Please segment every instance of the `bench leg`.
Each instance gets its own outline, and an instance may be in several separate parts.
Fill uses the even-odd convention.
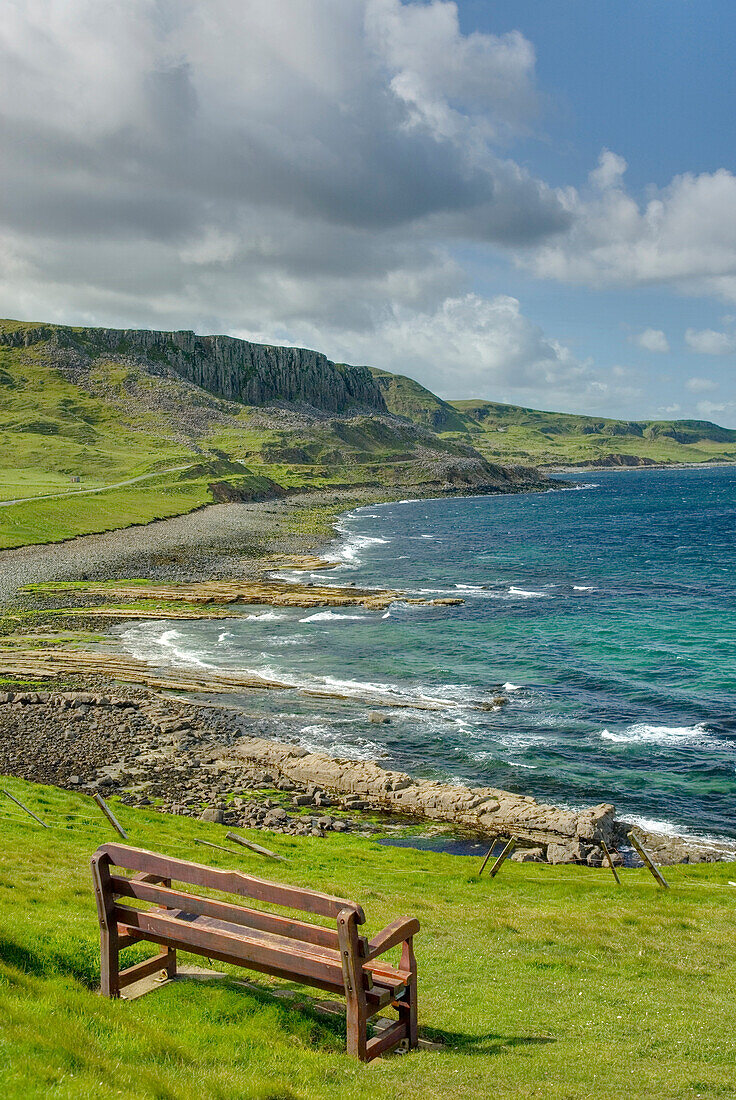
[[[368,1061],[367,1048],[367,1010],[362,998],[348,995],[346,1007],[347,1039],[347,1054],[357,1057],[362,1062]]]
[[[111,998],[116,998],[120,996],[119,975],[119,948],[117,934],[103,928],[100,933],[101,947],[101,964],[100,968],[101,980],[101,995]]]
[[[411,971],[411,978],[404,997],[398,1004],[399,1020],[406,1025],[407,1029],[408,1046],[410,1050],[418,1046],[417,978],[417,969],[413,946],[413,937],[404,942],[402,949],[401,968]]]
[[[338,916],[338,936],[340,948],[346,1001],[347,1052],[361,1061],[368,1061],[367,1044],[367,1024],[368,1014],[364,988],[365,979],[362,969],[359,941],[357,930],[357,914],[353,909],[345,908]]]
[[[165,965],[165,967],[167,978],[171,979],[175,977],[177,972],[177,954],[176,949],[171,947],[167,949],[167,955]]]

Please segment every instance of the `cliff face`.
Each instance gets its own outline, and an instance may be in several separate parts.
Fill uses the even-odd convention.
[[[323,354],[307,349],[262,345],[226,336],[198,336],[189,331],[169,332],[91,328],[72,328],[44,325],[29,325],[0,331],[0,342],[18,347],[46,341],[95,356],[104,354],[145,359],[153,371],[169,368],[181,377],[216,396],[250,405],[267,405],[277,401],[302,403],[330,412],[362,409],[384,414],[388,411],[380,389],[368,368],[336,365]]]

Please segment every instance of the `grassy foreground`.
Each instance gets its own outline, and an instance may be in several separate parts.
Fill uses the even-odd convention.
[[[0,809],[0,1076],[5,1097],[249,1097],[301,1100],[329,1097],[432,1098],[499,1096],[562,1098],[603,1097],[734,1097],[732,1013],[736,982],[735,893],[728,864],[670,868],[671,891],[658,890],[644,871],[623,871],[623,888],[617,889],[608,871],[507,863],[496,880],[476,879],[474,861],[387,847],[346,835],[318,839],[275,836],[268,842],[289,860],[275,866],[244,850],[234,855],[194,846],[195,836],[223,843],[224,828],[118,806],[132,844],[344,895],[364,903],[371,932],[402,912],[419,916],[420,1024],[423,1035],[446,1043],[444,1049],[387,1057],[364,1067],[346,1057],[342,1023],[230,981],[174,983],[137,1001],[110,1003],[94,994],[98,973],[96,913],[89,878],[89,856],[112,832],[88,798],[7,778],[1,784],[53,824],[45,831],[4,799]],[[262,987],[285,984],[257,976]]]

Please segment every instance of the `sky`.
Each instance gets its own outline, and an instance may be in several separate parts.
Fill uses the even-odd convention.
[[[544,408],[630,418],[700,418],[736,427],[736,71],[736,3],[723,0],[285,0],[4,0],[0,34],[0,316],[62,323],[192,330],[316,348],[337,360],[407,373],[446,398],[485,398]]]

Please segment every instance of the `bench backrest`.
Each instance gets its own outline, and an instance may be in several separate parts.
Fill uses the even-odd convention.
[[[214,868],[115,843],[101,845],[95,855],[95,863],[105,865],[100,884],[105,895],[102,907],[112,912],[117,897],[152,903],[157,906],[222,921],[248,929],[255,929],[307,944],[340,950],[337,926],[327,927],[177,889],[172,886],[173,882],[190,884],[338,920],[347,911],[352,918],[350,924],[364,924],[365,918],[362,908],[354,902],[294,886],[273,882],[233,871]],[[115,873],[116,868],[136,872],[134,878]]]

